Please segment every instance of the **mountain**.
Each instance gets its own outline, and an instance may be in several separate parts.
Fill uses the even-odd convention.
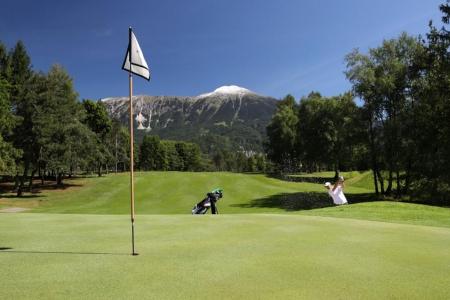
[[[139,140],[146,134],[158,135],[163,139],[184,140],[198,142],[204,152],[213,153],[217,147],[227,147],[231,150],[262,151],[262,144],[266,134],[266,128],[276,108],[277,100],[271,97],[259,95],[247,89],[233,85],[231,86],[223,86],[212,92],[193,97],[183,96],[133,96],[133,109],[135,121],[136,136]],[[129,97],[100,99],[105,105],[111,117],[118,119],[125,125],[129,123],[128,103]]]

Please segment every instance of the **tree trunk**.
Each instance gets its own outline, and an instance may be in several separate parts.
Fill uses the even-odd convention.
[[[400,177],[400,173],[397,169],[396,174],[396,181],[397,185],[396,192],[396,198],[400,198],[401,196],[401,186]]]
[[[17,197],[21,197],[23,194],[24,182],[26,177],[28,173],[29,165],[29,163],[26,159],[24,167],[24,171],[23,175],[20,179],[20,183],[17,192]]]
[[[57,184],[58,186],[62,186],[63,184],[63,174],[59,172],[58,172],[56,176],[57,180]]]
[[[369,134],[370,144],[370,148],[372,163],[372,168],[374,176],[374,186],[376,195],[379,195],[379,192],[377,180],[377,176],[379,172],[376,159],[376,154],[374,136],[374,132],[373,127],[372,120],[370,117],[369,124]]]
[[[102,166],[99,162],[97,170],[98,176],[99,177],[103,176],[102,175]]]
[[[20,177],[18,171],[15,176],[15,184],[13,188],[14,192],[15,191],[18,189],[20,182]]]
[[[374,185],[376,195],[379,195],[378,185],[377,176],[377,172],[374,168],[372,171],[373,171]]]
[[[118,171],[118,151],[117,149],[118,145],[117,132],[115,135],[115,173],[119,172]]]
[[[34,169],[31,174],[29,181],[29,186],[28,186],[30,194],[32,192],[33,182],[33,181],[35,174],[37,171],[38,170]]]
[[[42,186],[43,184],[41,177],[42,179],[42,172],[41,165],[42,164],[38,163],[38,178],[40,178],[41,180],[41,184]]]
[[[393,176],[393,172],[391,168],[390,168],[389,172],[388,181],[388,186],[385,193],[386,195],[390,195],[392,191]]]
[[[384,179],[382,175],[381,174],[380,170],[377,170],[377,174],[378,180],[380,184],[380,190],[381,194],[385,195],[384,183]]]
[[[411,159],[408,160],[407,169],[405,175],[405,184],[403,188],[403,193],[405,194],[409,194],[410,180],[412,164]]]

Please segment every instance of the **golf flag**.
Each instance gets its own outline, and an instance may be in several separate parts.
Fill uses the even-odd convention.
[[[129,29],[129,43],[122,67],[125,70],[129,72],[129,106],[130,138],[130,206],[132,241],[132,255],[134,256],[139,254],[135,251],[135,241],[134,228],[135,216],[134,193],[134,144],[133,105],[132,101],[133,97],[133,87],[132,74],[142,77],[150,81],[150,71],[141,49],[131,27]],[[143,127],[141,123],[139,128]],[[138,122],[143,119],[139,118]],[[140,113],[139,117],[143,117]]]
[[[122,69],[144,78],[150,81],[150,71],[141,49],[135,36],[130,27],[129,34],[129,43],[126,54],[123,64]]]

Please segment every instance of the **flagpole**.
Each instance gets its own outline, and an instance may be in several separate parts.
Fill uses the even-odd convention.
[[[129,60],[130,64],[129,77],[129,101],[130,135],[130,187],[131,217],[132,241],[132,255],[139,255],[135,251],[134,226],[135,215],[134,206],[134,140],[133,119],[133,115],[132,96],[133,92],[132,67],[131,50],[132,45],[131,41],[132,29],[133,28],[129,27]]]

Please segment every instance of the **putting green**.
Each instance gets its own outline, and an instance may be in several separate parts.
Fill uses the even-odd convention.
[[[123,215],[32,214],[17,213],[13,214],[0,214],[0,280],[2,287],[0,293],[2,299],[264,299],[297,299],[302,298],[329,299],[448,299],[450,292],[450,228],[409,225],[311,216],[272,214],[243,214],[211,216],[169,215],[137,215],[136,234],[138,257],[130,257],[130,226],[128,217]]]

